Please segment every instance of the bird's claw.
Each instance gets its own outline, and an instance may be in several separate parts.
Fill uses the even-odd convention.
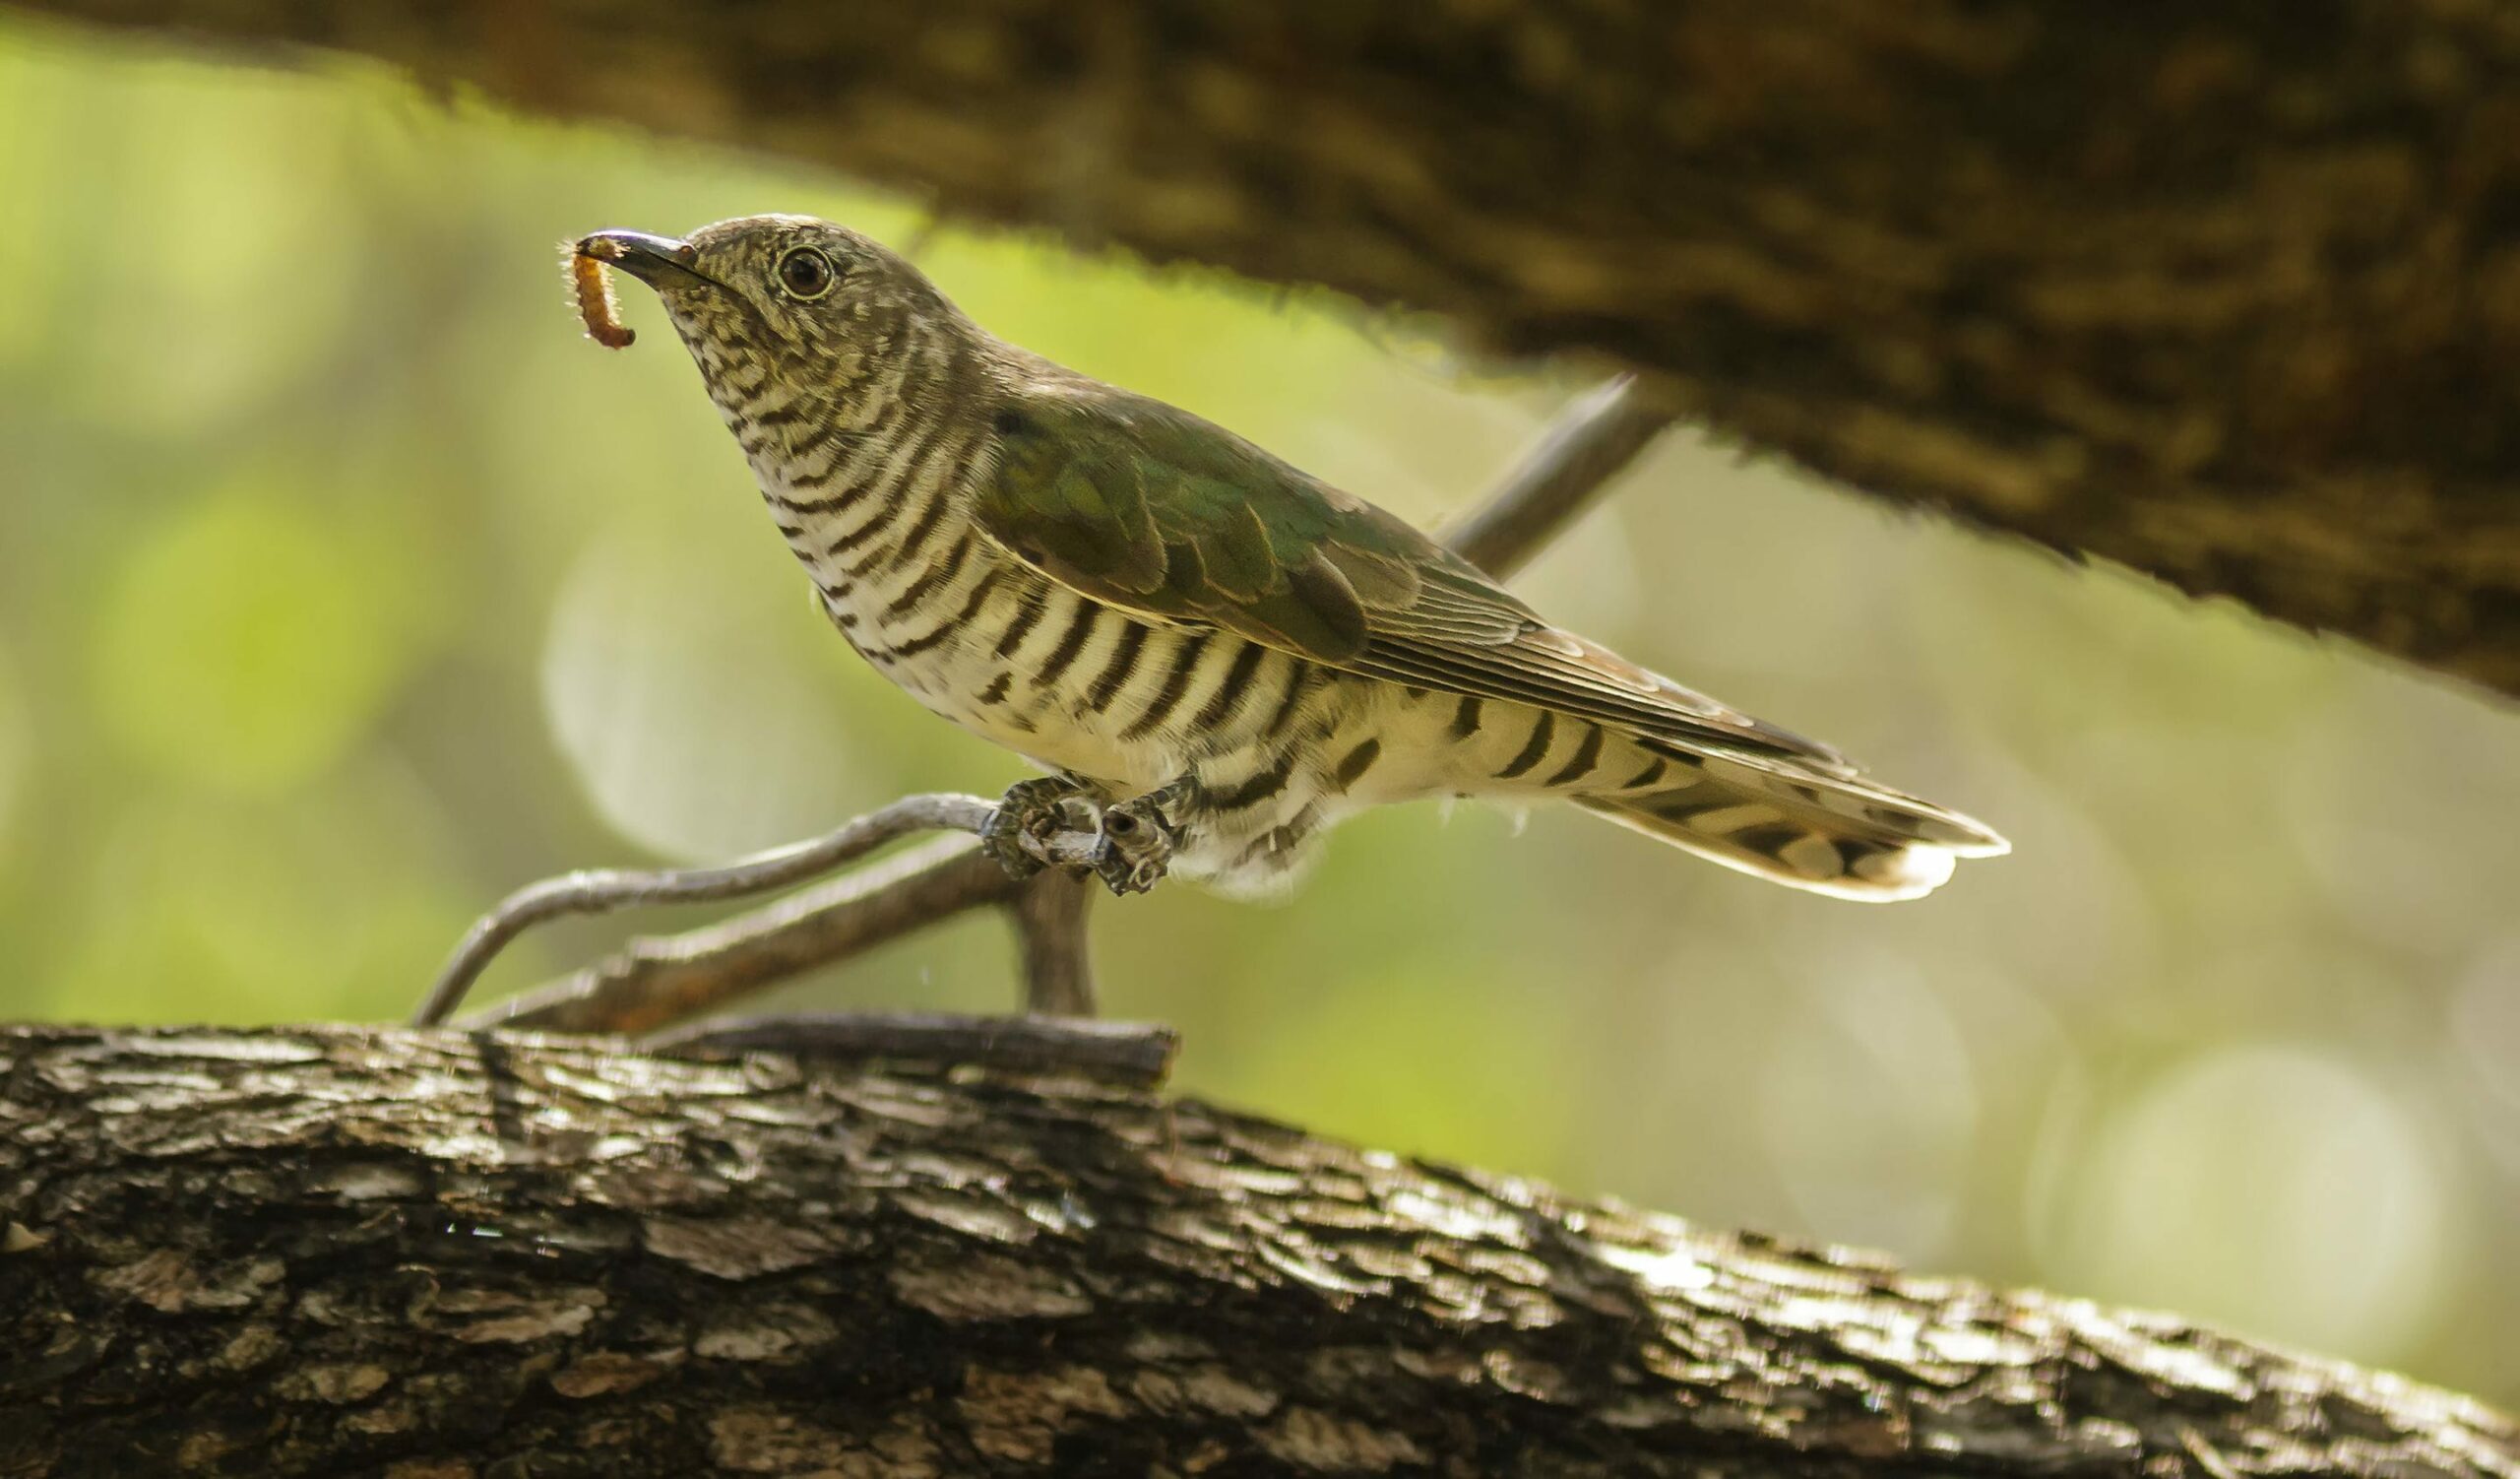
[[[1017,880],[1033,877],[1046,866],[1043,844],[1058,833],[1075,827],[1067,804],[1081,796],[1081,788],[1064,778],[1052,776],[1025,780],[1011,785],[983,822],[978,835],[981,850]]]
[[[1109,804],[1102,810],[1100,836],[1091,868],[1115,896],[1147,892],[1166,875],[1181,831],[1166,814],[1161,795],[1152,794]]]

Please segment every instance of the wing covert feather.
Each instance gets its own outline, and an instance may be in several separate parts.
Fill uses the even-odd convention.
[[[1017,393],[999,419],[1000,453],[978,488],[976,514],[986,534],[1069,589],[1166,623],[1211,625],[1328,666],[1404,684],[1540,707],[1681,743],[1779,755],[1830,769],[1846,767],[1835,751],[1690,691],[1550,624],[1474,566],[1393,515],[1317,481],[1226,430],[1177,409],[1116,389],[1056,387]]]

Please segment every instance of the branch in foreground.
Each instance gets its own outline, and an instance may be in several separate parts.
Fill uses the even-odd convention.
[[[35,9],[106,23],[358,51],[527,108],[762,148],[923,193],[947,216],[1060,229],[1072,239],[1439,312],[1493,350],[1601,355],[1652,376],[1681,412],[1880,496],[2101,557],[2520,694],[2520,421],[2497,389],[2520,381],[2520,23],[2497,4],[1880,5],[1877,0],[1702,0],[1684,5],[1359,6],[1335,0],[1232,8],[1170,0],[1075,8],[994,0],[872,7],[763,0],[735,9],[652,0],[455,8],[414,0],[32,0]]]
[[[1536,1185],[1361,1151],[1266,1123],[1081,1079],[806,1063],[767,1054],[729,1064],[621,1056],[581,1040],[327,1029],[114,1033],[21,1027],[0,1044],[0,1475],[392,1475],[402,1479],[734,1474],[1345,1474],[2037,1479],[2516,1479],[2520,1434],[2473,1401],[2146,1315],[1898,1271],[1877,1259],[1563,1199]]]
[[[779,981],[848,958],[924,925],[980,905],[1009,905],[1021,952],[1029,1011],[1090,1016],[1095,1001],[1083,917],[1090,892],[1081,881],[1048,872],[1021,886],[965,845],[952,843],[912,854],[714,927],[675,936],[638,938],[608,960],[482,1013],[472,1024],[638,1035],[717,1009]],[[567,912],[599,912],[646,903],[732,897],[798,882],[919,827],[977,831],[989,804],[976,798],[922,797],[852,821],[825,837],[719,869],[573,874],[528,886],[472,927],[414,1020],[424,1026],[442,1022],[500,948],[531,924]],[[1574,522],[1670,422],[1631,381],[1620,377],[1570,403],[1485,498],[1446,533],[1447,543],[1501,579],[1513,573]],[[1044,861],[1081,861],[1089,838],[1062,837]]]

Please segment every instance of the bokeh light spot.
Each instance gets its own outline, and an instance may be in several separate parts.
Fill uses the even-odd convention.
[[[126,748],[164,775],[243,792],[288,787],[332,762],[364,732],[403,677],[411,654],[397,601],[383,599],[370,577],[371,548],[291,505],[245,494],[214,496],[172,511],[145,531],[114,578],[97,619],[92,662],[97,701],[105,727]]]
[[[2450,1274],[2452,1191],[2440,1173],[2424,1126],[2393,1095],[2340,1059],[2297,1049],[2247,1048],[2209,1056],[2162,1078],[2104,1124],[2045,1254],[2053,1281],[2102,1298],[2178,1312],[2374,1364],[2396,1359],[2431,1320]]]
[[[19,681],[4,652],[0,654],[0,859],[7,857],[19,800],[33,759],[33,740]]]
[[[850,730],[830,670],[800,659],[779,617],[804,614],[808,592],[774,542],[629,534],[596,544],[572,567],[555,609],[543,652],[543,694],[552,730],[598,809],[622,833],[659,854],[685,859],[719,859],[796,838],[888,800],[883,771],[853,762]]]
[[[1436,1158],[1469,1159],[1508,1172],[1547,1164],[1564,1153],[1571,1123],[1564,1094],[1498,1092],[1498,1086],[1558,1084],[1579,1071],[1569,1035],[1544,1000],[1512,992],[1468,1010],[1463,983],[1441,969],[1395,963],[1383,969],[1353,972],[1347,980],[1320,979],[1230,1038],[1196,1040],[1182,1069],[1185,1089],[1230,1102],[1261,1104],[1317,1131]]]
[[[1912,968],[1878,954],[1820,979],[1775,1040],[1757,1088],[1758,1125],[1785,1188],[1807,1226],[1822,1237],[1882,1247],[1914,1261],[1941,1256],[1954,1229],[1969,1173],[1981,1101],[1970,1058],[1954,1015]]]
[[[355,309],[367,260],[357,219],[343,214],[345,98],[315,84],[271,87],[245,72],[167,65],[126,73],[84,120],[95,170],[116,177],[131,201],[147,201],[146,215],[68,215],[52,224],[14,222],[13,230],[55,241],[75,232],[82,249],[53,255],[70,265],[65,288],[80,305],[73,373],[60,392],[80,413],[107,426],[181,434],[213,429],[272,400],[317,367]],[[219,118],[216,130],[193,126],[205,114]]]
[[[2492,1154],[2506,1172],[2520,1178],[2520,933],[2508,934],[2480,953],[2458,983],[2449,1000],[2449,1031],[2445,1050],[2459,1069],[2473,1115]]]
[[[41,995],[49,1014],[89,1021],[262,1022],[372,1016],[407,1009],[477,902],[455,878],[443,812],[410,773],[389,763],[354,763],[305,789],[274,797],[227,798],[160,792],[134,797],[107,824],[99,853],[65,907],[81,921],[74,945],[47,975]]]
[[[2520,748],[2509,726],[2474,724],[2470,696],[2412,683],[2355,723],[2310,726],[2291,744],[2274,776],[2287,792],[2283,819],[2339,919],[2371,938],[2423,953],[2458,937],[2471,921],[2506,916],[2520,863],[2507,805],[2480,804],[2480,799],[2520,797]]]

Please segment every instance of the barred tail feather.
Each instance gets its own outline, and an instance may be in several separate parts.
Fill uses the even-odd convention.
[[[1578,804],[1617,823],[1736,869],[1808,891],[1856,901],[1886,902],[1921,897],[1948,879],[1959,858],[2002,855],[2009,845],[1983,824],[1848,773],[1834,773],[1765,756],[1682,752],[1672,748],[1675,781],[1649,789],[1576,797]]]

